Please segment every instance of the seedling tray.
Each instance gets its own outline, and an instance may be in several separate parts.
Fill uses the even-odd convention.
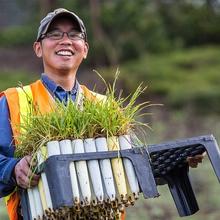
[[[73,204],[73,199],[70,179],[69,164],[74,161],[108,159],[120,157],[130,159],[134,167],[140,188],[145,199],[150,198],[158,197],[157,185],[163,184],[167,184],[171,193],[180,216],[186,216],[191,215],[198,211],[199,209],[196,199],[189,177],[189,167],[186,161],[187,157],[191,157],[206,152],[218,179],[220,182],[220,152],[216,141],[213,135],[205,135],[207,136],[202,136],[156,144],[134,148],[127,150],[114,151],[90,153],[75,154],[51,156],[45,162],[39,169],[46,173],[54,209],[65,206],[70,208]],[[23,204],[22,206],[27,208],[28,205]],[[27,200],[23,199],[24,203]]]

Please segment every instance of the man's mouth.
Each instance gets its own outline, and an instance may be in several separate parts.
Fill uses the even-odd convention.
[[[63,56],[70,56],[74,55],[73,51],[69,50],[60,50],[56,52],[56,55]]]

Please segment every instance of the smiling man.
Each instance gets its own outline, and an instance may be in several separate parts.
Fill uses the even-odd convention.
[[[75,84],[75,79],[77,71],[83,59],[87,58],[88,49],[88,45],[87,41],[86,30],[84,26],[82,21],[73,13],[58,9],[54,12],[47,15],[47,17],[42,20],[41,25],[39,29],[37,40],[34,44],[34,49],[37,56],[43,59],[44,69],[45,74],[57,84],[67,91],[71,91]]]
[[[32,98],[34,104],[43,112],[51,111],[50,106],[52,100],[57,99],[64,103],[70,98],[79,105],[82,104],[83,95],[91,97],[91,92],[85,86],[81,86],[76,79],[77,70],[82,62],[87,56],[89,46],[88,46],[86,29],[81,19],[75,14],[65,9],[60,8],[48,14],[41,22],[38,31],[37,39],[33,46],[36,56],[42,59],[44,70],[42,74],[41,79],[23,88],[28,95]],[[26,114],[24,106],[25,100],[21,93],[25,92],[19,88],[10,88],[0,94],[0,183],[0,197],[5,197],[10,220],[15,220],[22,219],[19,209],[19,194],[16,186],[24,188],[32,187],[37,185],[40,177],[30,171],[31,156],[28,155],[23,158],[14,158],[14,153],[18,140],[19,132],[17,128],[22,120],[22,116]]]

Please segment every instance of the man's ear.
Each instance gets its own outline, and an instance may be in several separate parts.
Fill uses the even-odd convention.
[[[42,43],[40,42],[34,42],[33,47],[34,50],[37,57],[40,58],[42,57]]]
[[[84,59],[88,58],[87,57],[87,56],[89,49],[89,45],[86,41],[84,47]]]

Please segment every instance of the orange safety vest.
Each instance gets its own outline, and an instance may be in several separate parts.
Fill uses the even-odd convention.
[[[21,118],[21,103],[19,103],[19,94],[18,89],[14,88],[10,88],[0,94],[0,97],[4,95],[6,97],[9,109],[11,124],[12,129],[13,137],[15,137],[15,145],[17,144],[17,140],[16,137],[18,137],[19,133],[18,125],[20,124]],[[37,82],[32,83],[29,87],[33,97],[33,104],[38,107],[41,113],[51,112],[54,101],[52,97],[48,91],[40,80],[35,81]],[[16,190],[12,193],[11,193],[6,203],[7,208],[9,217],[10,220],[18,220],[18,213],[17,211],[19,206],[20,200],[18,192]],[[81,85],[80,87],[84,96],[90,99],[94,99],[97,98],[96,94],[95,94],[86,88],[85,86]],[[125,220],[125,211],[121,216],[121,220]]]

